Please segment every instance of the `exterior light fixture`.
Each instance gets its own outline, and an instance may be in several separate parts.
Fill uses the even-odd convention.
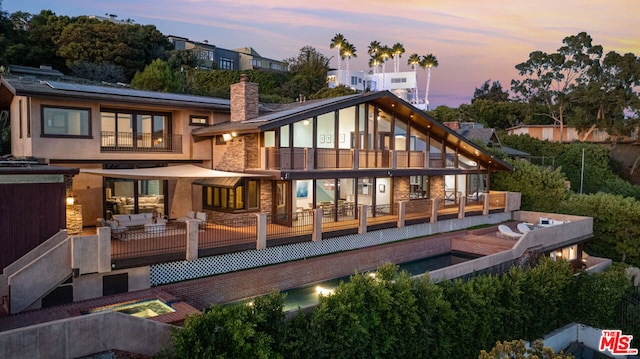
[[[226,133],[221,136],[223,136],[223,140],[226,141],[228,141],[232,139],[232,135],[228,133]]]
[[[75,204],[75,197],[71,194],[66,197],[66,204],[69,206],[71,206]]]

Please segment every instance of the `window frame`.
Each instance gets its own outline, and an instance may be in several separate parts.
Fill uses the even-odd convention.
[[[203,115],[190,115],[189,120],[189,124],[193,126],[208,126],[209,124],[209,116]],[[197,119],[204,120],[204,122],[194,122],[194,119]]]
[[[242,178],[234,188],[210,185],[202,185],[202,201],[203,209],[219,212],[234,213],[258,212],[260,208],[260,180],[257,178]],[[255,199],[256,207],[248,208],[249,203],[253,202],[250,197],[249,184],[250,181],[255,181],[256,183]],[[237,194],[241,195],[242,208],[235,208],[238,203]],[[211,189],[211,204],[208,203],[209,197],[208,189]],[[234,208],[230,208],[229,203],[233,201]],[[227,202],[223,205],[222,201]],[[218,195],[216,197],[216,191]]]
[[[40,106],[41,118],[41,131],[40,137],[57,138],[79,138],[92,139],[92,113],[91,108],[86,107],[64,106],[48,105],[44,104]],[[46,133],[45,129],[51,126],[45,126],[45,120],[46,122],[45,113],[46,109],[68,110],[83,111],[87,113],[87,135],[61,134],[56,134]],[[66,125],[68,128],[68,120],[66,120]]]

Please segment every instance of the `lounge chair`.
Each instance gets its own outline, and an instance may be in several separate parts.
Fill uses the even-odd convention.
[[[521,222],[522,223],[518,223],[517,227],[518,231],[519,231],[524,234],[532,230],[531,229],[531,228],[527,223]]]
[[[515,232],[509,227],[505,225],[499,225],[498,228],[500,234],[504,237],[511,239],[519,239],[523,234]]]

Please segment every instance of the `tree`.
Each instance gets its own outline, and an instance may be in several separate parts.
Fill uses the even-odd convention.
[[[293,57],[283,60],[289,67],[292,78],[283,88],[283,95],[292,98],[297,98],[301,95],[308,98],[313,94],[326,87],[326,75],[329,68],[329,59],[311,46],[306,46],[301,48],[299,54],[295,57]]]
[[[429,94],[430,81],[431,77],[431,68],[434,67],[438,67],[439,64],[437,58],[432,54],[428,54],[423,57],[421,63],[421,67],[426,68],[427,70],[427,79],[425,95],[425,103],[427,110],[429,106],[428,96]]]
[[[201,315],[187,317],[183,328],[176,328],[173,332],[173,349],[167,355],[174,358],[280,358],[279,351],[285,328],[282,296],[275,292],[270,295],[256,298],[253,303],[241,303],[212,306]]]
[[[544,347],[543,343],[539,340],[534,341],[529,348],[526,347],[526,343],[522,340],[515,340],[508,342],[496,342],[496,344],[488,353],[483,349],[477,359],[501,359],[505,358],[522,359],[530,358],[547,359],[569,359],[574,357],[571,355],[565,355],[561,352],[556,354],[550,347]]]
[[[480,88],[476,88],[471,102],[472,103],[477,100],[488,100],[498,102],[504,102],[508,101],[509,96],[508,92],[504,91],[499,81],[494,81],[490,86],[489,84],[490,80],[487,80]]]
[[[346,77],[347,87],[350,83],[349,62],[352,57],[355,58],[357,57],[356,51],[356,47],[352,44],[348,42],[347,42],[342,46],[341,51],[341,56],[340,54],[341,59],[346,59]]]
[[[339,56],[338,57],[338,74],[337,85],[341,84],[340,83],[340,76],[342,56],[342,52],[341,48],[344,46],[347,41],[343,34],[337,33],[331,40],[330,45],[330,49],[337,48]]]
[[[102,21],[81,17],[74,22],[65,27],[57,43],[58,47],[58,54],[64,57],[69,69],[82,62],[89,62],[97,64],[111,64],[121,67],[127,79],[131,79],[137,71],[142,71],[146,65],[151,63],[154,59],[164,57],[164,50],[170,47],[168,40],[153,26],[146,26],[127,24],[118,24],[108,21]]]
[[[416,104],[418,101],[418,97],[417,76],[417,69],[420,65],[421,58],[420,57],[417,53],[412,53],[409,57],[407,63],[409,65],[410,65],[414,72],[414,76],[416,77],[416,84],[414,89],[414,93],[413,100]]]
[[[384,90],[385,65],[386,61],[392,56],[392,49],[385,45],[381,47],[379,51],[379,55],[380,63],[382,67],[382,84],[380,88],[382,90]]]
[[[380,49],[382,47],[379,41],[373,40],[375,41],[371,41],[368,47],[368,54],[370,55],[369,66],[369,67],[373,69],[373,73],[376,74],[378,73],[378,67],[381,63]]]
[[[563,40],[564,46],[560,47],[556,53],[548,54],[541,51],[535,51],[529,54],[529,60],[515,66],[520,75],[525,78],[521,80],[512,80],[512,89],[521,101],[533,104],[543,103],[547,111],[546,115],[556,124],[560,126],[560,142],[563,141],[563,130],[565,123],[565,112],[570,101],[569,94],[576,87],[588,83],[589,79],[588,75],[593,65],[597,64],[602,54],[602,45],[592,45],[592,39],[587,33],[583,32],[577,35],[567,37]]]
[[[404,45],[398,42],[399,43],[396,43],[392,46],[391,51],[394,61],[394,72],[399,72],[400,63],[400,59],[402,55],[405,51]]]
[[[492,176],[490,185],[492,190],[512,191],[521,193],[521,208],[524,210],[547,212],[553,212],[557,209],[558,203],[562,202],[566,194],[565,183],[565,178],[559,169],[552,170],[534,165],[527,161],[506,159],[514,168],[514,173],[500,172]]]
[[[157,59],[147,66],[145,68],[142,72],[137,72],[131,82],[131,87],[133,88],[151,91],[168,92],[180,92],[182,88],[182,84],[180,80],[176,75],[175,71],[171,69],[167,62]]]

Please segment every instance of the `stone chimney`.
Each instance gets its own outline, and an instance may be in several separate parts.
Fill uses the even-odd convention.
[[[258,84],[256,83],[250,82],[247,74],[241,74],[240,83],[232,84],[230,89],[231,105],[231,122],[240,122],[258,117],[259,112],[258,111],[259,100],[258,95]]]

